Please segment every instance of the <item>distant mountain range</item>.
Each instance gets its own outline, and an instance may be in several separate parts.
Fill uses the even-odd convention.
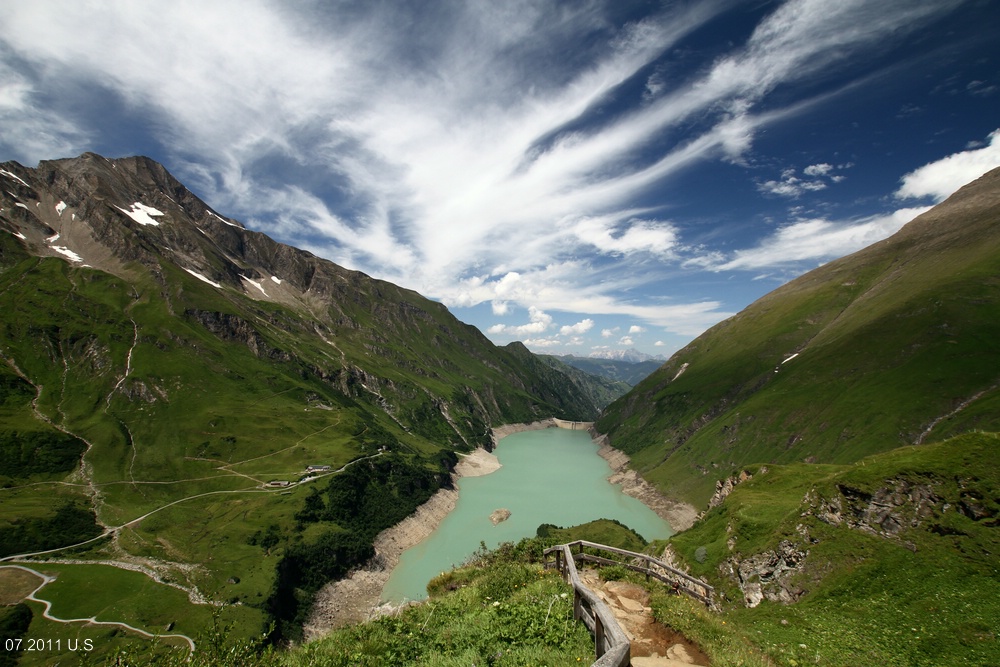
[[[634,349],[633,348],[622,350],[597,350],[589,354],[587,358],[621,361],[631,363],[640,363],[650,361],[665,361],[667,358],[661,355],[655,356],[644,353]]]
[[[704,508],[718,481],[753,463],[850,463],[874,453],[946,438],[973,430],[1000,430],[1000,170],[993,170],[905,226],[892,237],[798,277],[703,334],[605,410],[597,426],[615,446],[631,454],[633,465],[668,494]]]
[[[583,371],[590,376],[595,376],[622,383],[630,388],[638,383],[661,366],[664,361],[652,358],[635,351],[629,351],[622,353],[626,358],[598,357],[594,356],[582,357],[570,355],[552,357],[567,365]],[[646,359],[638,359],[638,356],[646,356]],[[629,352],[634,352],[637,356],[633,357]]]

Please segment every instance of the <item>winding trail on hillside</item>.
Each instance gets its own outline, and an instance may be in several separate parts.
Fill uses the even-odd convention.
[[[57,579],[34,569],[19,565],[5,565],[1,567],[16,568],[28,572],[39,577],[43,582],[24,598],[44,605],[43,617],[51,621],[59,623],[84,623],[92,625],[112,626],[120,627],[150,639],[178,639],[183,641],[188,645],[189,651],[193,654],[196,649],[195,642],[188,636],[180,633],[160,634],[155,634],[123,622],[115,621],[98,621],[96,617],[68,619],[59,618],[51,614],[52,606],[51,602],[36,595],[43,588]]]
[[[273,494],[285,492],[291,487],[308,483],[320,478],[338,474],[354,464],[381,456],[383,451],[372,455],[353,460],[336,470],[307,477],[289,486],[272,489],[259,488],[212,491],[188,496],[160,506],[142,515],[117,526],[109,526],[101,524],[104,529],[101,534],[89,539],[73,544],[51,549],[11,555],[0,558],[0,563],[14,562],[55,553],[87,545],[109,537],[114,538],[123,528],[133,528],[150,516],[165,509],[181,503],[208,496],[230,494]],[[196,590],[178,586],[187,592],[192,599],[199,598],[206,600],[203,604],[212,604]],[[114,561],[90,561],[130,570],[141,571],[131,567],[123,567],[122,563]],[[174,482],[160,482],[163,483],[178,483],[192,480],[178,480]],[[123,481],[116,484],[131,484],[132,483]],[[165,583],[156,577],[152,577],[160,583]],[[152,484],[158,482],[146,482]]]
[[[1000,381],[975,394],[963,401],[954,409],[947,413],[933,420],[924,430],[914,442],[915,445],[923,444],[925,439],[939,423],[954,416],[985,395],[1000,388]]]
[[[117,526],[109,526],[101,524],[104,529],[101,534],[81,542],[52,549],[12,555],[0,558],[0,563],[29,562],[51,562],[69,565],[103,565],[144,574],[158,583],[170,586],[186,593],[191,603],[218,606],[223,604],[209,599],[194,586],[187,586],[167,580],[162,572],[157,570],[170,566],[154,559],[143,559],[147,564],[110,560],[90,560],[48,559],[40,561],[27,560],[94,543],[106,538],[116,539],[122,529],[134,527],[150,516],[169,507],[192,500],[214,495],[250,493],[271,494],[286,492],[289,487],[272,489],[259,488],[215,491],[191,495],[160,506],[136,518]],[[51,620],[65,623],[78,622],[120,626],[151,638],[174,637],[184,639],[194,652],[194,641],[183,635],[155,635],[121,622],[96,621],[94,617],[87,619],[60,619],[50,615],[51,602],[33,596],[45,585],[54,579],[25,566],[11,564],[0,567],[16,567],[40,576],[45,581],[27,598],[46,605],[45,616]],[[359,458],[349,462],[337,470],[304,478],[292,485],[297,486],[314,481],[319,478],[341,473],[354,464],[381,456],[383,451],[373,455]]]

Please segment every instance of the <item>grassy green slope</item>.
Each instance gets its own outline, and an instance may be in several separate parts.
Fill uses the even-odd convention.
[[[669,548],[684,567],[715,586],[717,609],[708,612],[703,605],[619,568],[608,568],[608,575],[629,577],[652,590],[651,608],[658,619],[699,645],[716,667],[772,667],[884,665],[891,667],[957,667],[1000,664],[996,629],[1000,623],[1000,572],[996,555],[1000,550],[1000,470],[981,463],[997,456],[1000,435],[976,432],[937,443],[899,448],[844,465],[791,464],[748,467],[751,476],[692,528],[669,538]],[[587,662],[590,640],[580,624],[569,624],[563,583],[535,566],[542,548],[556,540],[581,539],[596,541],[630,540],[627,529],[601,521],[566,529],[542,526],[547,535],[479,554],[479,562],[445,573],[430,583],[431,600],[379,621],[341,630],[320,641],[259,661],[260,665],[464,664],[494,660],[496,664],[575,664],[577,657]],[[755,606],[746,606],[747,583],[758,583],[768,597]],[[747,565],[763,566],[768,576],[746,576]],[[796,599],[791,605],[774,600],[782,589]]]
[[[1000,663],[996,629],[1000,619],[1000,586],[998,520],[1000,513],[1000,472],[981,463],[995,458],[1000,442],[996,434],[970,434],[934,444],[896,449],[846,466],[774,465],[738,486],[720,507],[710,511],[695,527],[671,538],[671,545],[696,575],[707,577],[723,593],[722,617],[698,617],[676,600],[661,600],[660,615],[716,648],[721,664],[737,664],[728,659],[739,654],[767,654],[777,665],[987,665]],[[801,597],[792,606],[766,600],[753,608],[746,608],[738,582],[739,566],[756,555],[777,550],[783,541],[806,554],[797,567],[780,576],[785,587]],[[839,503],[841,522],[830,520],[830,503]],[[897,527],[887,516],[905,520]],[[919,500],[921,487],[930,491]]]
[[[633,462],[648,479],[674,495],[703,507],[716,481],[740,466],[756,462],[851,462],[867,454],[975,428],[996,429],[1000,422],[1000,258],[1000,174],[994,172],[908,225],[894,237],[811,272],[769,294],[734,317],[710,329],[607,410],[597,425],[617,447],[633,454]]]
[[[51,177],[43,180],[16,166],[36,186],[16,188],[19,200],[69,201],[106,247],[126,258],[103,271],[30,255],[14,233],[0,233],[0,437],[5,459],[0,474],[0,536],[9,547],[1,556],[74,543],[109,526],[119,530],[78,557],[91,560],[144,561],[161,575],[212,600],[245,604],[238,631],[244,636],[258,632],[269,614],[293,636],[316,587],[367,557],[374,534],[447,482],[455,454],[489,442],[489,426],[553,416],[579,420],[594,416],[594,407],[565,377],[520,351],[495,347],[476,329],[455,320],[444,307],[408,290],[343,269],[212,217],[201,203],[153,163],[139,159],[111,162],[95,157],[55,164]],[[334,489],[342,467],[360,459],[354,490],[364,486],[364,470],[381,476],[356,522],[337,520],[349,493]],[[296,297],[279,303],[251,298],[239,276],[279,270]],[[103,200],[134,202],[138,196],[165,209],[170,223],[157,228],[130,225]],[[66,506],[93,513],[88,526],[52,541],[21,539],[43,536]],[[3,226],[45,236],[45,221],[31,217],[47,206],[4,208]],[[286,488],[266,489],[269,480],[299,481],[311,463],[333,468],[313,480]],[[176,263],[178,249],[222,285],[220,289],[197,279]],[[79,189],[43,191],[82,177],[101,197],[81,198]],[[325,548],[340,544],[342,558],[319,558]],[[322,495],[321,511],[307,511],[307,501]],[[126,175],[139,173],[142,191]],[[274,262],[256,270],[251,261]]]

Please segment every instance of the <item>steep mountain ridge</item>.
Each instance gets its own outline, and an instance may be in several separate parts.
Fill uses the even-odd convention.
[[[1000,170],[994,170],[902,228],[897,234],[847,257],[829,263],[782,286],[697,338],[627,395],[609,407],[596,426],[618,447],[628,452],[643,475],[672,494],[704,507],[717,481],[751,463],[806,461],[844,463],[903,445],[951,436],[973,428],[994,430],[1000,426],[1000,264]]]
[[[190,592],[191,599],[242,603],[224,612],[245,632],[255,631],[269,617],[284,635],[293,637],[314,589],[370,557],[375,533],[400,520],[449,480],[458,453],[491,444],[490,426],[549,417],[591,421],[598,409],[567,377],[538,360],[521,346],[496,347],[476,329],[455,319],[442,304],[272,240],[212,210],[157,163],[142,157],[111,159],[87,153],[79,158],[43,162],[34,170],[10,161],[0,165],[0,448],[5,455],[0,471],[0,557],[72,544],[104,533],[77,558],[147,571]],[[53,537],[52,522],[71,511],[88,519]],[[187,619],[187,610],[163,611]]]
[[[280,244],[214,212],[154,161],[141,157],[110,160],[91,153],[76,159],[42,162],[35,173],[11,162],[3,167],[16,189],[4,204],[5,217],[0,222],[12,234],[20,234],[30,253],[41,256],[56,256],[77,266],[97,268],[127,280],[151,276],[165,296],[175,287],[174,270],[178,267],[233,301],[241,296],[258,303],[281,304],[307,317],[293,327],[301,334],[319,336],[342,360],[362,354],[404,367],[434,366],[441,355],[428,357],[410,341],[418,335],[437,349],[475,359],[483,367],[477,377],[502,376],[521,390],[533,382],[555,409],[593,414],[594,408],[562,378],[550,376],[555,388],[523,371],[530,358],[494,347],[479,331],[454,319],[443,305],[428,300],[411,291],[338,266],[300,250]],[[222,336],[226,328],[244,329],[235,336],[267,337],[263,327],[247,325],[251,319],[236,313],[204,315],[190,307],[184,312]],[[482,417],[501,418],[494,401],[478,401]],[[34,211],[23,203],[34,200]]]
[[[546,355],[538,355],[539,359],[568,376],[573,381],[602,409],[613,401],[626,393],[632,387],[628,383],[608,377],[601,367],[595,367],[588,371],[580,368],[572,361],[579,358]],[[630,365],[623,362],[606,362],[615,364]]]

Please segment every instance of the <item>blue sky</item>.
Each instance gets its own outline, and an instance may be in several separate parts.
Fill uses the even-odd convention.
[[[143,153],[161,162],[214,208],[282,241],[437,299],[501,344],[520,339],[536,352],[588,354],[596,350],[632,348],[668,356],[700,333],[798,274],[888,236],[919,213],[1000,162],[1000,3],[987,0],[588,1],[266,2],[77,2],[0,0],[0,159],[36,162],[93,151],[112,157]]]

